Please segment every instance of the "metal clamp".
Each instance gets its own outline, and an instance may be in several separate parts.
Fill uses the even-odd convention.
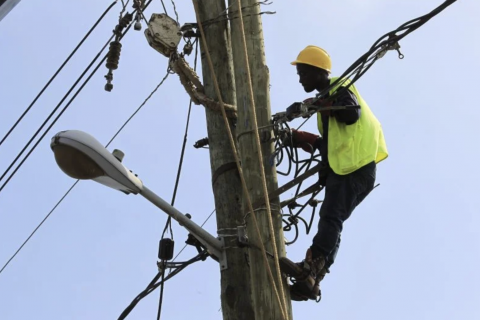
[[[246,230],[246,226],[238,226],[237,230],[238,242],[240,246],[247,246],[249,245],[249,241]]]

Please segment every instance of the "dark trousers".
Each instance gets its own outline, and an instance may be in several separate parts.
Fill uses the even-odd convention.
[[[365,198],[372,190],[374,186],[376,175],[376,163],[372,162],[357,170],[352,173],[345,175],[341,175],[335,174],[332,170],[327,174],[325,184],[325,196],[320,211],[320,220],[318,226],[318,231],[313,239],[312,252],[314,257],[321,255],[326,256],[326,265],[328,269],[333,264],[340,245],[343,223],[349,218],[353,211]]]

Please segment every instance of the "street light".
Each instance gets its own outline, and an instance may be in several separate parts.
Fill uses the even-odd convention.
[[[205,246],[208,252],[219,260],[222,269],[227,268],[223,243],[223,239],[216,238],[146,187],[141,180],[121,163],[124,155],[121,151],[115,149],[113,153],[108,152],[95,138],[84,132],[76,130],[60,131],[52,138],[51,145],[57,164],[64,173],[73,178],[84,180],[93,180],[109,187],[123,192],[127,194],[140,194],[170,216],[191,233]]]

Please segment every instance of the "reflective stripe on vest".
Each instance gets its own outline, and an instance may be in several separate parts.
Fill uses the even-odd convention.
[[[378,163],[388,157],[388,153],[385,142],[381,125],[359,93],[355,86],[351,85],[348,90],[354,93],[361,108],[361,113],[360,117],[354,124],[350,125],[337,121],[335,117],[329,117],[328,134],[328,157],[330,166],[335,173],[342,175],[351,173],[373,161]],[[323,135],[323,125],[321,117],[321,113],[317,113],[317,119],[319,132]],[[340,86],[347,86],[351,80],[347,80]],[[338,86],[329,91],[331,96]],[[331,85],[338,77],[335,77],[330,80]]]

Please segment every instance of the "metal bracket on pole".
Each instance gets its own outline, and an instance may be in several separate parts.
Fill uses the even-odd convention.
[[[240,246],[248,246],[249,244],[249,242],[246,230],[246,226],[238,226],[237,231],[238,237],[238,241]]]
[[[222,248],[221,254],[218,258],[218,261],[220,265],[221,270],[224,270],[228,268],[228,266],[225,249],[225,244],[224,237],[218,237],[217,239],[221,242]]]

